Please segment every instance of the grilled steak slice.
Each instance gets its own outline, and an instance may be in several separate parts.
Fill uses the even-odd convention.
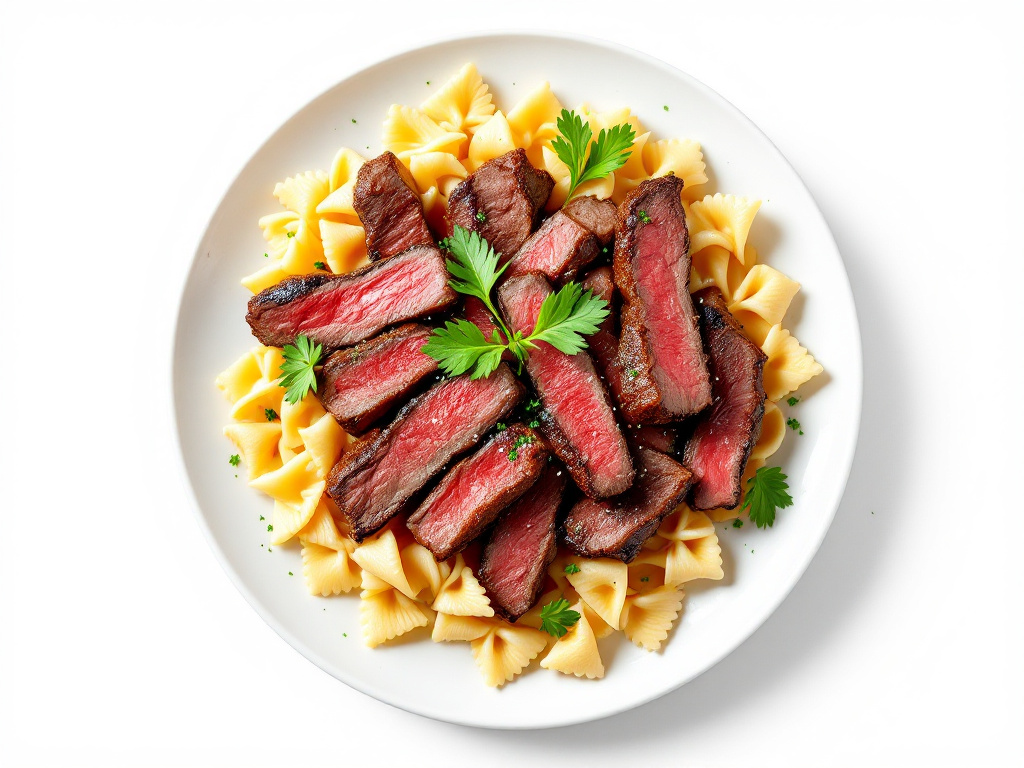
[[[452,191],[449,198],[447,219],[450,227],[457,224],[468,230],[479,232],[506,261],[518,251],[532,231],[539,212],[546,202],[554,185],[552,177],[546,171],[535,168],[529,163],[524,149],[517,149],[485,163]]]
[[[693,433],[686,444],[683,460],[696,476],[691,505],[694,509],[735,508],[741,497],[741,478],[751,451],[759,435],[766,402],[762,374],[767,355],[743,334],[740,325],[731,315],[721,292],[717,287],[708,287],[694,295],[713,380],[713,405],[699,417]]]
[[[561,504],[566,483],[563,471],[555,466],[549,465],[537,482],[501,516],[491,531],[482,555],[479,573],[480,580],[487,591],[493,608],[508,620],[514,621],[529,610],[536,602],[542,590],[547,569],[556,554],[556,515]]]
[[[504,335],[495,323],[493,318],[482,301],[474,296],[467,296],[465,300],[464,309],[464,313],[465,319],[477,326],[483,334],[486,339],[491,340],[493,332],[497,330],[502,343],[506,342]]]
[[[419,382],[438,369],[436,361],[421,352],[431,332],[430,328],[416,324],[407,324],[353,347],[338,351],[328,357],[323,367],[318,395],[322,404],[348,432],[358,435],[366,431],[373,423],[384,415],[401,399],[408,395]]]
[[[408,527],[417,541],[430,550],[438,561],[444,560],[463,549],[497,518],[499,514],[534,484],[545,468],[549,449],[533,430],[519,423],[499,432],[475,453],[459,462],[448,472],[407,521]]]
[[[416,245],[433,245],[433,238],[426,222],[422,205],[415,182],[406,168],[393,153],[386,151],[378,157],[363,164],[359,169],[353,195],[353,206],[364,229],[369,259],[375,260],[394,256]]]
[[[490,377],[475,380],[462,376],[440,382],[404,406],[390,425],[367,436],[355,449],[345,453],[328,476],[327,490],[348,522],[354,539],[359,541],[376,531],[401,510],[410,497],[418,491],[455,456],[469,448],[501,418],[511,411],[522,397],[523,387],[503,363]]]
[[[608,395],[586,350],[569,356],[541,340],[530,353],[525,367],[545,408],[540,417],[541,431],[559,458],[565,463],[578,486],[590,497],[603,498],[621,493],[633,483],[634,472],[628,447],[616,421]],[[534,328],[542,300],[551,293],[550,284],[539,274],[532,273],[507,279],[498,290],[499,303],[510,329],[527,336]]]
[[[624,300],[618,362],[623,372],[621,406],[630,423],[667,423],[699,412],[711,404],[711,386],[692,301],[688,289],[690,274],[689,242],[684,213],[680,200],[683,181],[674,175],[644,181],[627,195],[618,211],[614,257],[614,278]]]
[[[616,217],[616,207],[610,200],[602,200],[590,195],[575,198],[566,203],[560,210],[566,215],[572,218],[596,236],[602,245],[606,245],[611,242],[615,233]]]
[[[600,254],[601,244],[594,234],[562,211],[558,211],[540,225],[539,229],[529,237],[510,262],[505,274],[508,277],[533,271],[540,272],[559,285],[574,279],[578,271],[596,258]]]
[[[302,334],[330,349],[351,345],[375,335],[387,326],[446,309],[456,301],[456,294],[447,284],[448,274],[444,258],[434,246],[417,246],[397,256],[346,274],[337,275],[321,272],[288,278],[250,298],[246,318],[256,338],[265,345],[281,347],[294,341],[297,335]]]
[[[616,308],[616,296],[611,267],[605,266],[591,271],[582,282],[582,288],[592,291],[594,295],[605,300],[608,304],[611,311],[602,323],[597,332],[588,338],[588,346],[597,366],[616,402],[619,402],[621,387],[621,374],[617,363],[619,342],[616,325],[617,317]]]
[[[633,444],[672,455],[675,451],[678,439],[678,431],[673,427],[662,425],[641,425],[628,430],[629,439]]]
[[[692,482],[691,472],[674,460],[657,451],[642,449],[637,452],[641,469],[636,482],[628,492],[616,498],[601,501],[585,498],[573,505],[564,523],[564,538],[571,549],[586,557],[611,557],[629,563],[636,557],[643,543],[655,533],[664,517],[672,511],[684,498]]]

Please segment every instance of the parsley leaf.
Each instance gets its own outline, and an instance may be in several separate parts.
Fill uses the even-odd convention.
[[[229,465],[237,467],[240,462],[240,456],[237,454],[232,454],[229,459]]]
[[[775,521],[776,510],[793,505],[793,500],[788,491],[787,475],[782,472],[780,467],[760,467],[748,481],[748,488],[739,512],[749,508],[749,519],[759,528],[771,527]]]
[[[575,563],[571,563],[565,567],[563,572],[567,575],[572,575],[580,572],[580,567]]]
[[[536,341],[545,341],[566,354],[573,355],[588,347],[584,336],[596,333],[600,324],[609,314],[607,302],[597,297],[588,289],[585,293],[579,283],[569,282],[557,292],[546,297],[542,303],[533,332],[520,343],[533,349]]]
[[[437,361],[447,375],[456,376],[471,370],[471,378],[476,379],[489,376],[500,364],[502,355],[506,347],[499,339],[495,330],[492,341],[487,340],[476,325],[466,320],[447,321],[444,328],[435,329],[421,351]]]
[[[566,199],[570,198],[579,185],[588,181],[602,178],[622,167],[630,156],[635,133],[631,125],[627,123],[601,130],[595,142],[591,145],[593,135],[589,124],[573,111],[563,109],[555,124],[560,134],[551,143],[551,148],[570,171],[570,184]]]
[[[456,224],[452,234],[447,238],[446,247],[451,256],[447,261],[448,270],[452,277],[449,284],[455,291],[480,298],[494,316],[499,316],[491,301],[490,294],[496,281],[504,271],[505,267],[498,267],[499,256],[477,232],[472,232]]]
[[[279,385],[288,389],[284,397],[287,402],[295,404],[302,400],[310,389],[317,392],[317,384],[314,368],[318,363],[322,355],[322,345],[311,342],[309,338],[301,334],[296,337],[294,345],[284,345],[282,352],[284,359],[280,369],[282,376]]]
[[[540,616],[541,620],[541,629],[556,638],[564,636],[576,623],[580,618],[580,613],[569,609],[570,604],[566,599],[561,598],[552,601],[542,607]]]

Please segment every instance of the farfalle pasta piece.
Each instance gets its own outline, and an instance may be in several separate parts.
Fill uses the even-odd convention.
[[[329,505],[333,502],[326,496],[322,496],[317,506],[312,517],[304,528],[299,532],[298,536],[304,543],[308,542],[332,549],[340,549],[344,547],[350,551],[354,548],[354,542],[346,536],[343,536],[339,530]],[[348,549],[349,543],[353,546]]]
[[[540,162],[540,146],[558,135],[556,123],[562,109],[562,105],[552,91],[548,82],[544,81],[520,100],[506,115],[508,123],[515,138],[516,145],[526,149],[528,156],[535,165]]]
[[[616,628],[609,624],[585,602],[582,602],[583,609],[583,613],[593,632],[597,639],[603,638],[615,632]]]
[[[280,259],[268,262],[260,269],[253,273],[244,277],[240,282],[243,286],[255,294],[260,292],[279,283],[291,275],[282,267]]]
[[[264,347],[259,347],[244,354],[217,376],[215,382],[217,387],[222,390],[229,401],[233,404],[250,392],[255,384],[262,376],[260,365],[260,354]]]
[[[494,628],[495,624],[493,620],[476,617],[456,616],[441,613],[437,613],[432,631],[431,638],[434,642],[468,642],[482,638]]]
[[[303,565],[303,574],[306,585],[311,595],[319,595],[325,597],[349,592],[361,584],[361,576],[359,567],[351,558],[351,551],[356,545],[350,540],[339,549],[326,547],[310,542],[303,542],[301,554]]]
[[[769,331],[762,345],[762,349],[768,357],[763,373],[765,394],[769,400],[777,401],[822,372],[823,368],[797,340],[780,325],[775,325]]]
[[[419,627],[427,626],[430,620],[427,609],[384,581],[364,570],[361,575],[361,586],[360,621],[364,643],[370,647],[374,647]]]
[[[539,629],[542,623],[540,616],[544,606],[556,600],[565,599],[572,603],[578,601],[579,597],[566,581],[566,585],[569,589],[556,588],[547,591],[541,596],[533,607],[516,621],[516,625],[528,626]]]
[[[540,663],[541,667],[580,677],[592,679],[603,677],[605,672],[594,631],[586,617],[583,604],[578,601],[571,609],[581,614],[580,618],[567,633],[557,640]]]
[[[665,571],[664,584],[673,586],[700,578],[719,580],[723,578],[721,550],[712,520],[704,513],[691,510],[688,506],[682,505],[668,516],[659,529],[659,535],[669,543],[661,549],[642,553],[635,562],[658,566]]]
[[[353,150],[347,148],[341,148],[334,158],[329,176],[329,187],[330,193],[316,206],[316,213],[320,216],[330,215],[346,217],[348,223],[358,223],[357,215],[353,205],[353,195],[359,169],[366,159]]]
[[[304,222],[316,224],[316,206],[325,199],[330,191],[328,175],[321,170],[305,172],[289,178],[275,186],[274,195],[285,208],[296,213]]]
[[[272,524],[272,543],[280,544],[296,535],[311,519],[325,488],[325,481],[319,478],[315,465],[308,457],[300,453],[292,458],[279,469],[265,474],[249,482],[250,486],[264,492],[275,500],[274,514]]]
[[[299,214],[294,211],[286,210],[261,217],[258,223],[268,244],[268,257],[278,260],[283,257],[291,239],[296,234],[300,220]]]
[[[458,156],[460,147],[467,138],[463,133],[444,129],[435,121],[426,114],[417,109],[396,104],[391,106],[384,124],[383,145],[407,164],[411,155],[432,152],[447,152]]]
[[[235,402],[230,414],[232,419],[239,421],[267,421],[267,411],[272,410],[280,413],[285,390],[274,381],[269,381],[261,378],[253,386],[249,392]]]
[[[276,382],[281,375],[281,369],[284,359],[281,349],[274,347],[261,347],[254,353],[257,358],[257,362],[262,378],[268,382]]]
[[[402,548],[401,553],[402,566],[413,595],[428,602],[432,602],[440,591],[442,585],[450,574],[450,567],[445,563],[438,563],[431,552],[417,542],[413,542]]]
[[[546,646],[547,640],[545,633],[526,627],[514,626],[495,621],[489,632],[482,637],[472,640],[471,647],[474,658],[488,686],[499,687],[521,673]]]
[[[441,86],[421,107],[422,112],[447,131],[471,134],[487,121],[495,110],[491,94],[474,64],[466,63],[455,76]]]
[[[689,139],[668,139],[645,143],[642,153],[644,169],[651,178],[672,174],[684,180],[683,196],[693,200],[697,188],[708,181],[700,143]]]
[[[785,418],[780,408],[771,400],[765,402],[765,409],[761,424],[760,434],[750,454],[750,460],[759,460],[763,462],[777,451],[784,440],[786,431]]]
[[[580,558],[577,565],[578,571],[568,574],[567,578],[583,601],[606,623],[614,629],[620,629],[619,621],[626,596],[627,582],[627,566],[624,562],[609,558],[586,559]]]
[[[684,594],[682,587],[666,585],[633,595],[627,598],[624,611],[623,630],[629,640],[648,651],[658,650],[666,639],[671,628],[681,612]]]
[[[748,244],[746,251],[747,265],[740,264],[732,255],[728,248],[713,243],[692,254],[690,288],[691,293],[712,284],[720,288],[726,301],[730,301],[736,289],[741,285],[750,264],[756,261],[756,250]]]
[[[465,166],[471,172],[475,171],[486,162],[516,149],[515,140],[508,122],[504,114],[499,110],[485,123],[477,130],[469,144]]]
[[[439,188],[452,187],[468,175],[466,168],[455,155],[445,152],[430,152],[411,156],[409,164],[409,169],[421,194],[425,193],[432,188]]]
[[[730,312],[743,327],[744,334],[759,346],[763,343],[771,327],[781,322],[793,299],[800,288],[800,284],[778,271],[766,265],[758,264],[750,268],[743,280],[733,293],[728,307]]]
[[[702,200],[691,203],[689,207],[695,226],[691,226],[691,221],[686,222],[690,227],[691,253],[695,253],[708,245],[717,244],[727,248],[734,254],[741,264],[745,264],[745,245],[750,228],[762,201],[718,193],[713,196],[705,196]]]
[[[281,427],[279,423],[244,422],[231,424],[224,428],[224,433],[235,444],[248,471],[248,480],[252,480],[260,476],[278,469],[282,466],[282,460],[278,449],[281,433]]]
[[[352,557],[366,573],[369,573],[396,589],[409,598],[415,598],[417,593],[410,584],[405,572],[398,543],[392,530],[387,529],[377,535],[367,539],[354,550]]]
[[[369,260],[366,245],[364,227],[358,224],[331,221],[322,218],[319,223],[322,246],[325,260],[331,271],[337,274],[345,274],[368,264]]]
[[[324,479],[336,463],[349,441],[348,435],[336,421],[332,415],[325,413],[310,426],[298,429],[299,436],[306,451],[316,466],[319,476]],[[310,397],[311,393],[305,396]]]
[[[431,607],[436,611],[452,615],[469,616],[492,617],[494,612],[483,588],[460,554],[456,556],[449,575],[442,585]]]
[[[302,221],[294,237],[290,241],[285,253],[280,262],[281,268],[289,275],[304,275],[316,270],[316,262],[323,261],[324,257],[323,245],[320,236],[319,221],[315,219],[311,222]]]
[[[644,167],[642,156],[643,150],[650,136],[649,132],[635,135],[631,148],[629,156],[623,166],[612,174],[614,185],[611,198],[616,204],[620,204],[627,194],[651,176]]]

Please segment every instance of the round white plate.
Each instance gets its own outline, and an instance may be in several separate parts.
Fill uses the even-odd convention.
[[[226,571],[247,600],[284,639],[321,668],[352,687],[403,709],[450,722],[501,728],[547,727],[587,721],[632,708],[686,683],[728,655],[772,613],[800,578],[823,538],[839,504],[853,458],[861,404],[861,353],[856,315],[846,273],[827,225],[801,180],[770,141],[736,109],[699,82],[665,64],[628,49],[591,40],[503,34],[450,41],[402,54],[350,76],[304,107],[271,136],[243,168],[223,198],[197,248],[181,301],[173,360],[173,394],[181,451],[203,529]],[[303,583],[298,546],[275,547],[268,553],[265,517],[270,518],[271,501],[249,487],[227,460],[235,450],[221,432],[230,408],[213,383],[215,376],[255,343],[243,318],[248,294],[238,279],[262,266],[264,247],[256,219],[281,208],[271,193],[276,182],[300,171],[328,168],[337,148],[347,145],[371,157],[380,151],[381,124],[391,103],[418,105],[466,61],[475,62],[503,111],[544,79],[567,107],[587,102],[599,110],[630,106],[656,138],[689,137],[702,143],[711,181],[706,188],[765,200],[750,236],[763,261],[803,283],[785,323],[825,367],[826,373],[808,384],[796,412],[806,434],[791,434],[773,461],[786,470],[796,504],[781,512],[772,530],[719,526],[726,577],[724,582],[690,582],[681,618],[661,653],[647,653],[625,642],[620,633],[600,642],[607,675],[600,681],[581,680],[534,667],[500,691],[484,687],[467,643],[435,644],[421,631],[398,643],[371,650],[361,643],[356,594],[327,599],[309,596]]]

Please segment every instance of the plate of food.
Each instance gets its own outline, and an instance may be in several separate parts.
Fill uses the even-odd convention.
[[[757,128],[712,90],[665,64],[623,47],[572,37],[500,34],[446,41],[389,58],[347,77],[289,118],[255,153],[228,188],[196,248],[180,302],[173,359],[173,397],[181,454],[201,527],[230,578],[260,615],[297,651],[346,684],[398,707],[443,721],[498,728],[552,727],[611,715],[664,695],[725,658],[773,612],[807,568],[839,505],[855,449],[861,402],[860,341],[849,282],[827,225],[795,171]]]

